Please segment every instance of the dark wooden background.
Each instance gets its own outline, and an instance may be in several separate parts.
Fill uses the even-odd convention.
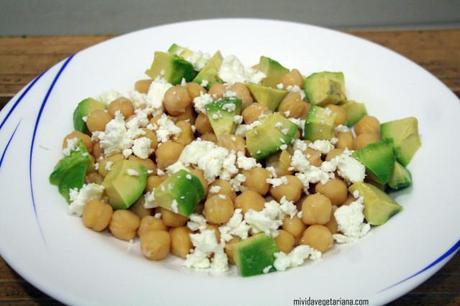
[[[24,86],[38,74],[64,58],[86,47],[110,38],[112,36],[40,36],[38,37],[0,37],[0,109]],[[450,29],[448,30],[401,31],[355,31],[350,33],[383,45],[400,53],[427,69],[447,85],[456,95],[460,97],[460,29]],[[390,305],[460,305],[460,257],[458,253],[450,262],[427,281],[409,293],[395,301]],[[60,303],[49,297],[31,285],[11,269],[0,256],[0,304],[17,306],[24,305],[56,305]]]

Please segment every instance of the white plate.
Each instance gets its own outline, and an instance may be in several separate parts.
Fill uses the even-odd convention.
[[[385,303],[409,291],[437,271],[459,248],[460,221],[458,157],[460,153],[460,146],[456,136],[460,107],[457,97],[428,72],[400,55],[372,43],[341,33],[316,27],[286,22],[242,19],[229,19],[187,22],[157,27],[122,36],[82,51],[58,64],[38,77],[13,98],[0,114],[0,181],[2,200],[0,219],[0,253],[10,265],[31,283],[60,301],[77,305],[292,305],[295,298],[367,298],[374,304]],[[173,42],[211,53],[219,49],[225,54],[236,54],[247,64],[256,63],[260,54],[273,57],[288,67],[296,67],[306,74],[322,70],[336,70],[345,72],[348,95],[353,99],[365,102],[369,112],[384,121],[415,115],[419,120],[423,144],[410,165],[414,180],[413,188],[398,195],[397,199],[404,207],[404,211],[354,245],[335,247],[319,261],[289,271],[248,278],[216,276],[186,271],[176,261],[152,262],[144,259],[137,250],[127,251],[127,243],[86,230],[79,219],[68,215],[66,205],[55,187],[48,184],[48,176],[60,156],[61,140],[72,128],[72,112],[78,101],[106,90],[130,88],[150,64],[155,50],[164,50]]]

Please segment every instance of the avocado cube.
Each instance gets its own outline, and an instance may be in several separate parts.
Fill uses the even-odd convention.
[[[247,85],[251,93],[257,102],[266,106],[272,111],[276,110],[281,102],[288,92],[284,90],[274,88],[251,83]]]
[[[73,121],[74,129],[84,133],[89,134],[89,130],[87,129],[86,122],[82,119],[87,116],[92,112],[96,110],[101,110],[105,109],[105,104],[92,98],[86,98],[79,103],[74,111],[73,116]]]
[[[266,271],[267,267],[273,266],[275,259],[274,255],[278,250],[277,244],[273,238],[265,235],[266,234],[258,234],[241,241],[236,244],[234,250],[234,256],[235,262],[239,269],[241,275],[245,277],[262,274]],[[270,272],[274,271],[273,267],[269,271]]]
[[[183,47],[175,43],[173,43],[168,49],[168,53],[172,55],[176,55],[184,59],[186,59],[192,55],[194,53],[190,49]]]
[[[262,86],[272,87],[276,87],[276,85],[280,83],[283,76],[289,72],[289,70],[283,66],[277,61],[267,57],[261,55],[258,66],[258,69],[263,72],[266,76],[261,82]]]
[[[388,122],[381,124],[381,134],[382,138],[390,139],[393,140],[397,160],[404,166],[408,165],[418,149],[420,148],[421,144],[420,138],[418,130],[418,123],[417,118],[413,117],[409,117],[407,118],[401,119]]]
[[[160,76],[164,78],[168,82],[174,85],[180,84],[183,78],[188,82],[193,80],[197,73],[194,69],[191,63],[178,56],[163,52],[156,51],[154,55],[154,59],[150,68],[145,73],[153,79],[155,79]]]
[[[109,202],[114,209],[127,209],[139,199],[145,188],[147,181],[147,170],[140,162],[132,160],[120,160],[115,162],[111,169],[105,177],[102,184],[105,188],[105,192],[109,199]]]
[[[290,144],[298,130],[298,126],[278,113],[272,113],[261,119],[261,124],[246,132],[246,145],[250,155],[259,161],[264,159],[274,153],[280,150],[282,146]]]
[[[188,216],[194,212],[196,205],[204,199],[205,193],[203,186],[200,180],[194,175],[185,170],[179,170],[163,182],[156,188],[152,191],[154,196],[155,202],[161,207],[169,210],[173,212],[184,216]]]
[[[69,191],[74,188],[79,189],[83,186],[85,177],[91,161],[90,156],[86,148],[81,141],[77,145],[76,149],[72,151],[69,155],[64,157],[57,163],[49,177],[50,184],[58,186],[59,193],[69,202]]]
[[[412,178],[411,174],[408,169],[407,169],[395,160],[395,164],[392,176],[388,182],[388,186],[393,190],[400,190],[408,187],[411,186],[412,182]]]
[[[221,54],[218,50],[209,60],[207,63],[194,79],[193,82],[200,84],[204,81],[207,81],[207,86],[204,87],[210,88],[215,84],[221,82],[219,78],[218,77],[218,73],[222,63],[223,59]]]
[[[326,71],[314,73],[309,76],[305,79],[304,88],[305,93],[308,100],[311,104],[320,105],[333,104],[337,104],[342,103],[346,101],[345,89],[345,85],[344,74],[341,72],[329,72]]]
[[[367,115],[367,111],[364,103],[360,103],[352,101],[349,101],[342,105],[342,108],[345,110],[347,119],[346,124],[349,128],[353,126],[366,115]]]
[[[328,109],[313,105],[311,105],[305,122],[304,135],[304,139],[313,141],[318,140],[328,140],[335,136],[335,124],[336,114],[332,112]]]
[[[395,159],[394,152],[393,144],[392,140],[384,139],[378,142],[370,144],[363,148],[352,153],[352,155],[362,163],[373,176],[377,181],[377,183],[386,184],[390,179],[393,173]]]
[[[349,191],[352,193],[356,191],[363,197],[364,201],[364,214],[365,218],[369,224],[374,225],[381,225],[385,223],[393,216],[402,210],[402,207],[383,191],[373,185],[361,182],[357,182],[349,187]]]
[[[206,104],[206,112],[212,128],[217,138],[219,138],[224,135],[228,135],[233,134],[235,127],[236,127],[235,116],[241,114],[242,105],[242,101],[235,97],[225,97],[210,103]]]

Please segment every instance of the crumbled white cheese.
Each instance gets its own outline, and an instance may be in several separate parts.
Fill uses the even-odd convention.
[[[254,158],[250,157],[246,157],[244,153],[242,152],[238,152],[237,155],[237,164],[238,168],[245,170],[249,170],[256,167],[261,167],[261,166]]]
[[[171,210],[175,213],[177,214],[179,212],[178,208],[178,204],[176,200],[173,200],[171,204]]]
[[[209,83],[209,81],[205,79],[201,81],[200,86],[205,87],[207,87]]]
[[[83,116],[82,119],[84,122],[87,122],[88,117],[87,116]]]
[[[325,154],[329,153],[333,148],[334,150],[334,146],[330,141],[326,140],[315,140],[314,142],[309,144],[308,146],[311,148],[316,150],[322,153],[323,154]]]
[[[104,170],[108,172],[109,171],[111,170],[113,163],[114,162],[109,160],[107,161],[106,162],[104,168]]]
[[[95,162],[97,163],[94,163],[94,169],[97,170],[99,169],[99,163]]]
[[[163,113],[157,122],[158,128],[157,126],[156,134],[158,142],[162,143],[166,142],[172,137],[177,135],[181,133],[182,130],[178,127],[175,124],[167,115]]]
[[[126,171],[129,176],[139,176],[139,172],[137,170],[130,168],[129,167]]]
[[[277,187],[283,185],[288,184],[288,180],[286,176],[282,176],[284,177],[274,178],[270,178],[266,180],[267,183],[272,185],[273,187]]]
[[[93,200],[98,200],[100,199],[104,189],[104,187],[97,184],[92,183],[88,184],[84,184],[80,190],[72,188],[69,192],[70,203],[68,207],[69,209],[69,213],[74,215],[81,216],[83,213],[84,208],[88,201]]]
[[[276,88],[281,90],[284,89],[284,84],[280,83],[278,83],[277,85],[276,83]]]
[[[246,180],[246,176],[242,174],[237,174],[236,176],[232,178],[229,182],[233,190],[237,192],[241,191],[241,186]]]
[[[235,115],[233,119],[234,123],[238,124],[238,125],[242,123],[243,121],[243,117],[240,115]]]
[[[114,153],[119,153],[126,149],[129,149],[132,145],[133,140],[129,136],[122,113],[118,111],[115,115],[115,118],[108,122],[105,128],[104,132],[93,132],[93,138],[100,140],[100,145],[104,151],[104,155],[110,155]]]
[[[280,208],[282,212],[283,213],[291,218],[292,218],[297,215],[298,212],[297,209],[296,205],[291,201],[287,200],[285,196],[283,196],[280,200]]]
[[[192,52],[192,54],[188,57],[185,59],[191,63],[196,71],[199,71],[204,68],[205,64],[206,65],[210,58],[210,55],[201,51],[195,51],[197,52]]]
[[[236,97],[237,95],[238,94],[234,91],[230,90],[226,90],[224,93],[224,97]]]
[[[156,213],[154,214],[154,218],[159,219],[161,219],[162,215],[159,211],[158,213]]]
[[[308,146],[306,142],[302,140],[298,139],[296,139],[293,144],[293,148],[294,150],[298,150],[302,152],[305,152],[307,150]]]
[[[147,159],[152,152],[151,145],[151,141],[149,138],[145,137],[141,137],[134,140],[132,148],[134,155],[142,159]]]
[[[111,91],[107,91],[99,95],[100,96],[96,99],[108,105],[109,104],[116,99],[121,97],[123,96],[120,92],[113,90],[109,90]]]
[[[66,140],[66,145],[62,152],[64,156],[68,156],[70,155],[72,151],[74,151],[78,150],[78,148],[79,138],[74,137]]]
[[[241,209],[235,209],[234,213],[230,219],[226,224],[219,227],[220,234],[221,238],[221,241],[226,242],[231,240],[235,236],[239,237],[244,240],[248,237],[248,233],[250,229],[250,227],[243,218],[242,211]]]
[[[228,259],[224,251],[224,245],[217,242],[215,234],[213,230],[204,230],[199,233],[193,234],[189,234],[194,248],[191,253],[187,255],[185,262],[185,266],[190,268],[208,271],[214,273],[221,273],[228,270]]]
[[[217,186],[213,186],[209,189],[209,193],[219,193],[221,189],[221,187],[216,185]]]
[[[194,109],[195,107],[196,112],[201,113],[199,112],[206,114],[206,105],[213,102],[214,100],[212,96],[206,93],[201,92],[199,96],[195,97],[193,101]]]
[[[263,232],[268,236],[276,237],[278,234],[278,228],[282,225],[282,221],[284,217],[284,213],[281,211],[280,204],[273,200],[272,201],[266,202],[263,210],[259,211],[255,211],[250,209],[246,212],[245,217],[246,222],[251,226],[251,232],[254,233]]]
[[[350,130],[350,128],[344,125],[338,125],[335,129],[336,132],[343,132],[341,133],[349,132]]]
[[[296,118],[289,118],[290,121],[298,126],[298,128],[302,130],[303,132],[305,125],[305,120]]]
[[[274,266],[277,271],[284,271],[287,269],[299,266],[303,264],[307,259],[316,260],[321,257],[321,252],[310,247],[306,245],[299,245],[292,250],[289,254],[282,252],[278,252],[274,254],[275,257]]]
[[[305,99],[305,94],[304,90],[299,87],[300,86],[294,85],[289,85],[286,89],[290,92],[298,93],[303,101],[304,97]]]
[[[334,213],[335,218],[337,222],[338,230],[341,234],[334,234],[333,236],[335,240],[339,243],[347,243],[352,242],[366,235],[370,230],[370,225],[364,222],[364,216],[363,212],[364,208],[363,202],[363,198],[360,197],[348,205],[343,205],[337,209]]]
[[[267,170],[269,172],[270,176],[270,177],[275,178],[277,177],[276,169],[274,167],[270,166],[266,167],[265,166],[265,170]]]
[[[189,220],[187,223],[187,227],[192,231],[204,231],[207,227],[206,219],[202,216],[203,215],[193,213],[189,216]]]
[[[270,265],[266,267],[265,267],[262,272],[265,274],[269,273],[270,271],[273,267],[274,266]]]
[[[358,161],[354,158],[350,156],[340,156],[338,163],[338,174],[344,178],[352,183],[358,182],[362,182],[365,177],[365,166]]]
[[[239,82],[244,83],[254,83],[258,84],[262,79],[266,77],[264,73],[251,68],[247,68],[240,62],[238,58],[232,55],[229,55],[223,59],[221,66],[218,73],[219,78],[226,83],[235,83]]]
[[[306,157],[303,152],[299,150],[295,150],[293,155],[291,159],[291,165],[294,170],[299,171],[295,174],[297,178],[299,178],[302,183],[304,187],[304,191],[308,193],[309,185],[311,183],[316,183],[320,182],[324,184],[332,177],[333,177],[335,173],[326,171],[320,167],[318,167],[311,165]]]
[[[163,107],[163,102],[164,96],[167,90],[173,86],[164,79],[158,76],[151,84],[148,91],[147,96],[146,98],[148,107],[155,109],[162,109]]]
[[[145,193],[144,198],[144,208],[148,209],[158,207],[158,205],[155,201],[155,196],[153,191],[151,192],[149,192]]]

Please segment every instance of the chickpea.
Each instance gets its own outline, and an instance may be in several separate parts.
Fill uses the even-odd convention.
[[[187,222],[187,217],[177,214],[167,209],[161,208],[160,207],[160,211],[163,223],[167,226],[172,227],[179,227],[184,226]]]
[[[299,217],[295,216],[293,218],[287,217],[284,218],[282,226],[282,229],[288,232],[294,236],[297,242],[299,240],[306,227],[306,226]]]
[[[245,140],[243,137],[234,135],[221,135],[218,140],[218,144],[223,147],[233,151],[245,153],[246,147]]]
[[[191,124],[187,121],[178,121],[176,124],[177,127],[181,129],[180,133],[175,139],[176,142],[181,144],[185,146],[191,143],[194,139],[194,135]]]
[[[344,149],[339,149],[337,148],[332,150],[327,154],[326,159],[326,161],[329,161],[336,157],[340,155],[344,152]]]
[[[202,140],[209,141],[217,144],[218,142],[216,135],[213,133],[205,133],[207,134],[203,134],[201,137]]]
[[[134,114],[134,107],[132,103],[129,99],[122,97],[116,99],[110,103],[107,109],[109,114],[113,117],[115,117],[116,112],[120,112],[124,117],[124,118],[128,118]]]
[[[267,178],[268,180],[270,176],[270,173],[265,169],[260,167],[256,167],[249,170],[244,171],[243,173],[246,177],[246,179],[243,184],[246,190],[247,189],[253,190],[257,192],[262,195],[265,195],[269,190],[270,186],[267,182]]]
[[[321,156],[321,152],[311,148],[307,148],[305,154],[306,152],[306,156],[309,161],[311,165],[319,167],[322,163]]]
[[[81,132],[77,131],[74,131],[65,136],[62,146],[63,149],[67,147],[68,143],[68,140],[75,138],[78,138],[84,145],[87,148],[88,152],[92,152],[93,146],[92,142],[91,141],[91,137]]]
[[[111,206],[103,201],[97,200],[90,200],[85,205],[82,218],[83,222],[86,227],[99,232],[104,230],[109,224],[112,217],[113,210]]]
[[[285,253],[290,253],[294,246],[296,241],[295,237],[292,234],[285,230],[278,230],[278,235],[275,239],[277,245],[279,250]]]
[[[241,241],[242,240],[238,237],[235,237],[233,238],[225,244],[224,250],[228,258],[230,264],[235,264],[234,257],[234,251],[237,244],[237,243]]]
[[[313,248],[321,252],[325,252],[331,248],[333,244],[333,238],[331,233],[327,227],[322,225],[310,225],[304,232],[300,241],[300,243],[304,245],[308,245]]]
[[[259,119],[262,115],[270,113],[270,111],[268,107],[262,104],[258,103],[252,103],[243,110],[242,115],[245,124],[250,124],[254,122]]]
[[[307,196],[302,203],[302,220],[305,224],[309,225],[316,224],[326,224],[330,219],[332,208],[331,201],[325,196],[319,193],[315,193],[315,194]]]
[[[351,131],[349,132],[341,132],[337,133],[337,140],[336,148],[342,149],[344,148],[353,149],[354,147],[354,140],[352,132]]]
[[[101,184],[103,180],[103,178],[99,173],[95,172],[90,172],[86,175],[85,179],[85,183],[88,184],[92,183]]]
[[[217,225],[211,224],[207,224],[207,228],[208,230],[212,230],[213,231],[217,241],[218,243],[220,240],[220,234],[219,227]]]
[[[177,116],[185,112],[185,109],[192,104],[192,99],[189,94],[187,88],[177,85],[172,87],[167,90],[164,96],[163,103],[165,109],[169,114],[173,116]]]
[[[258,193],[252,190],[246,190],[236,197],[235,202],[235,207],[240,208],[241,208],[243,213],[245,213],[251,209],[255,211],[260,211],[264,209],[265,203],[265,199]]]
[[[188,171],[192,174],[196,176],[200,181],[201,182],[205,192],[206,195],[208,191],[208,183],[206,179],[205,178],[204,173],[201,169],[195,168],[189,168]]]
[[[284,115],[289,118],[298,118],[302,119],[305,118],[309,110],[310,105],[307,102],[303,101],[299,93],[295,92],[289,92],[284,98],[281,102],[277,110]]]
[[[146,128],[143,128],[144,135],[141,137],[145,137],[148,138],[151,142],[151,149],[154,150],[157,148],[158,144],[157,138],[155,133],[151,130]]]
[[[214,99],[218,99],[223,97],[225,91],[225,87],[223,84],[219,83],[216,83],[209,89],[208,94],[211,95]]]
[[[298,86],[299,88],[303,88],[304,84],[304,79],[300,73],[298,69],[292,69],[292,70],[284,75],[281,79],[281,84],[283,84],[283,87],[286,88],[289,86]]]
[[[267,167],[272,167],[275,169],[276,175],[280,177],[288,175],[292,173],[290,169],[291,165],[291,155],[288,150],[284,150],[277,154],[273,155],[268,158],[267,163],[266,162]]]
[[[145,191],[149,192],[160,185],[167,177],[166,175],[164,176],[149,175],[147,179],[147,182]]]
[[[93,133],[93,132],[98,131],[104,131],[107,124],[109,122],[113,119],[112,118],[109,113],[108,114],[106,110],[96,110],[88,114],[86,124],[89,131]]]
[[[187,121],[193,124],[195,121],[196,114],[195,113],[192,105],[189,105],[189,106],[185,108],[184,112],[177,116],[172,116],[171,119],[173,122],[186,121]]]
[[[142,165],[149,171],[156,172],[157,168],[155,162],[152,160],[148,158],[146,159],[141,159],[135,156],[131,155],[132,156],[129,156],[128,160],[131,160],[136,161]]]
[[[101,176],[105,177],[110,170],[113,164],[117,161],[123,160],[124,158],[122,154],[114,154],[100,161],[99,162],[98,172]]]
[[[130,240],[134,238],[137,230],[140,224],[140,219],[137,215],[132,212],[128,210],[118,210],[113,213],[112,218],[110,222],[109,228],[113,236],[119,239],[124,240]]]
[[[380,135],[380,123],[376,117],[370,116],[365,116],[360,120],[358,121],[354,127],[355,133],[358,135],[365,133],[371,133]]]
[[[326,106],[332,113],[336,114],[335,121],[335,125],[340,125],[345,124],[345,123],[347,120],[347,115],[345,110],[340,106],[332,104],[330,104]]]
[[[355,140],[355,149],[357,149],[358,150],[363,148],[370,144],[377,142],[380,140],[380,136],[378,134],[370,133],[362,133],[357,136]]]
[[[226,181],[221,179],[218,179],[214,181],[209,187],[210,191],[213,187],[217,187],[220,188],[218,192],[215,194],[222,194],[228,197],[233,201],[235,201],[236,197],[236,194],[230,184]]]
[[[334,213],[337,207],[333,206],[332,210],[331,217],[328,223],[325,224],[325,225],[329,230],[332,234],[333,234],[337,233],[338,229],[338,225],[334,215]]]
[[[315,186],[315,191],[325,196],[330,199],[332,205],[341,205],[346,201],[348,192],[347,186],[344,181],[340,179],[335,178],[328,180],[325,184],[319,183]]]
[[[301,196],[303,186],[300,180],[296,177],[292,175],[288,175],[284,177],[287,177],[288,183],[276,187],[272,186],[270,189],[270,195],[278,201],[280,201],[283,196],[289,201],[295,202],[299,200]]]
[[[184,145],[173,141],[167,141],[157,148],[156,153],[156,161],[158,168],[163,169],[164,169],[169,166],[176,162],[179,158],[181,153],[184,148]]]
[[[190,230],[186,227],[178,227],[170,230],[171,244],[171,252],[175,255],[182,258],[186,258],[188,254],[192,247],[192,244],[190,236]]]
[[[206,114],[200,113],[199,113],[196,119],[195,124],[196,130],[202,135],[209,133],[210,133],[213,131],[210,123]]]
[[[193,82],[189,83],[187,83],[186,87],[188,91],[189,96],[193,99],[201,95],[201,94],[206,92],[205,88],[203,88],[200,84]]]
[[[242,102],[242,108],[243,110],[247,107],[254,101],[249,90],[245,84],[241,83],[235,83],[230,86],[228,90],[234,92],[235,92],[237,98],[238,97]]]
[[[101,147],[99,142],[95,142],[92,146],[92,154],[96,160],[99,160],[103,155],[103,151]]]
[[[171,245],[171,239],[169,233],[165,231],[160,231],[156,230],[154,231],[149,231],[140,236],[140,243],[142,252],[145,257],[151,260],[161,260],[167,257],[170,251]]]
[[[150,208],[144,208],[145,200],[144,196],[142,196],[128,209],[131,211],[141,218],[151,215],[152,209]]]
[[[153,80],[151,79],[142,79],[144,80],[140,80],[136,81],[134,87],[136,91],[140,93],[147,94],[149,90],[151,84]]]
[[[233,214],[234,210],[233,203],[231,199],[225,196],[221,195],[214,195],[209,197],[208,197],[205,203],[204,208],[204,214],[206,219],[209,223],[218,225],[227,223]]]
[[[147,216],[142,217],[139,228],[138,228],[137,232],[138,236],[140,236],[144,233],[148,231],[158,230],[162,230],[167,231],[167,228],[162,219],[156,218],[155,217],[150,215],[145,215]]]

